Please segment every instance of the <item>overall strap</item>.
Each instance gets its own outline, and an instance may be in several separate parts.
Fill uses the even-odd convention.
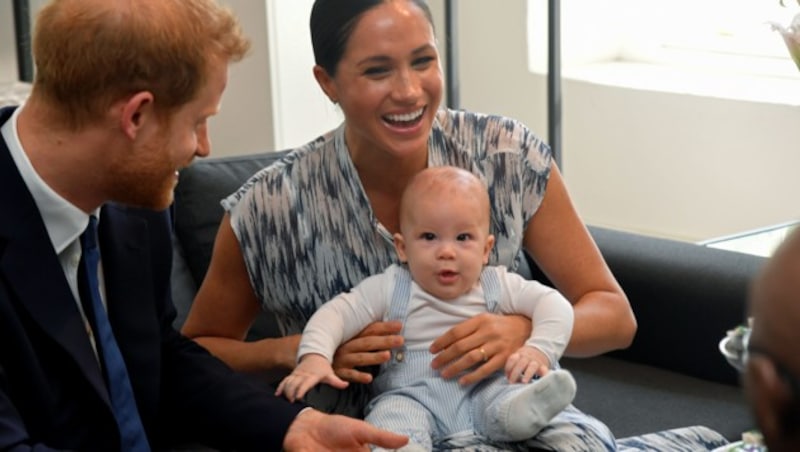
[[[407,312],[411,297],[412,279],[409,270],[404,266],[397,266],[397,270],[394,274],[394,281],[389,310],[386,321],[402,321],[404,329]],[[402,336],[403,331],[399,332]]]
[[[501,290],[501,285],[499,275],[495,268],[488,267],[484,267],[480,277],[481,286],[484,293],[484,296],[486,301],[487,311],[491,313],[495,313],[499,305]]]

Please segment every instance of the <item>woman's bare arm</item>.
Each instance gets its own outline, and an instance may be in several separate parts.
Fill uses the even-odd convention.
[[[572,337],[565,353],[570,356],[592,356],[616,349],[626,348],[631,344],[637,328],[636,320],[627,298],[611,272],[586,227],[573,206],[558,168],[553,164],[545,196],[539,209],[530,221],[525,233],[524,246],[559,291],[573,304],[575,317]]]
[[[209,269],[193,303],[182,332],[202,345],[233,368],[240,371],[258,373],[277,369],[292,370],[295,366],[300,335],[244,342],[246,335],[261,308],[251,285],[239,244],[231,227],[229,216],[225,214],[216,237]],[[337,375],[348,381],[367,383],[371,381],[371,375],[357,368],[383,363],[389,359],[389,349],[403,345],[402,337],[398,335],[402,325],[398,322],[376,322],[366,328],[356,337],[341,346],[336,352],[333,365]]]
[[[239,244],[232,229],[227,213],[223,218],[216,236],[211,261],[205,277],[199,289],[182,330],[184,334],[195,340],[236,370],[248,372],[261,372],[276,369],[293,369],[300,335],[245,342],[245,337],[261,308],[251,285]]]

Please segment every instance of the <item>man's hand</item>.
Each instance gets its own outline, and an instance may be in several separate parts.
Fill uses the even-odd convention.
[[[484,313],[462,322],[449,330],[434,341],[430,348],[430,352],[437,355],[432,362],[432,368],[440,370],[440,375],[445,378],[451,378],[477,365],[476,368],[459,379],[460,385],[470,385],[503,368],[510,355],[522,347],[530,336],[532,326],[529,318],[517,315],[501,315]]]
[[[402,328],[401,322],[395,321],[391,322],[376,322],[369,325],[355,337],[340,346],[334,355],[333,368],[337,376],[343,380],[358,383],[367,384],[372,382],[372,374],[356,369],[382,364],[388,361],[391,356],[390,349],[399,347],[403,345],[403,337],[398,334]]]
[[[343,389],[347,387],[349,383],[338,378],[333,371],[333,369],[327,359],[321,355],[313,353],[302,356],[300,362],[294,370],[280,382],[276,390],[275,395],[279,396],[283,394],[291,402],[302,399],[309,390],[321,382],[325,383],[337,389]]]
[[[353,451],[369,451],[369,445],[374,445],[385,448],[392,449],[403,447],[408,441],[408,437],[379,429],[363,421],[340,415],[329,415],[309,408],[301,412],[290,426],[284,439],[284,450],[288,452]]]

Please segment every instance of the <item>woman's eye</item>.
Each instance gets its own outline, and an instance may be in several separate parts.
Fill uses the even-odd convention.
[[[389,72],[389,69],[386,67],[371,67],[364,70],[364,75],[371,76],[378,76],[383,75]]]
[[[435,60],[435,58],[428,56],[424,57],[421,57],[414,60],[412,64],[415,66],[426,66],[430,64],[431,62]]]

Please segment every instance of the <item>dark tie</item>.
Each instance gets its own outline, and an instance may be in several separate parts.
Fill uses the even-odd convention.
[[[95,338],[105,370],[113,411],[120,430],[122,451],[146,451],[150,450],[137,408],[125,363],[114,337],[109,320],[101,300],[98,282],[98,273],[99,253],[97,243],[97,218],[91,215],[88,227],[81,236],[82,255],[79,273],[79,285],[84,308],[87,315],[92,321]]]

